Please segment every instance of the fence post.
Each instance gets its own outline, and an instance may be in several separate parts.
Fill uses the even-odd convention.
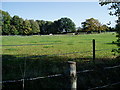
[[[67,74],[69,78],[69,85],[68,85],[70,89],[71,90],[77,90],[77,82],[76,69],[76,62],[70,61],[68,61],[68,65],[69,69],[68,67],[68,73]]]
[[[93,39],[93,63],[95,63],[95,39]]]
[[[23,77],[23,90],[24,90],[24,85],[25,81]]]

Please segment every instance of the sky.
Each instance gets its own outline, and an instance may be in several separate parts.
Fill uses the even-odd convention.
[[[3,11],[7,11],[12,17],[15,15],[17,15],[22,18],[25,19],[43,20],[48,21],[54,21],[59,19],[63,17],[67,17],[71,19],[76,25],[76,27],[81,27],[81,22],[83,22],[87,19],[92,18],[98,19],[101,23],[102,24],[106,24],[110,21],[111,21],[111,25],[109,26],[114,27],[115,25],[115,20],[117,20],[118,19],[114,16],[111,16],[107,13],[109,13],[108,7],[110,6],[100,6],[98,2],[2,2],[2,9]]]

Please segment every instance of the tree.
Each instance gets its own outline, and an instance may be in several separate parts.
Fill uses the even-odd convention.
[[[3,24],[2,29],[2,35],[10,35],[11,34],[10,29],[10,24]]]
[[[66,18],[62,18],[57,21],[56,22],[56,23],[58,27],[57,26],[57,31],[62,32],[67,32],[65,33],[70,32],[75,32],[75,25],[73,21],[69,18],[65,17]]]
[[[113,31],[116,32],[116,31],[115,27],[109,27],[109,31]]]
[[[118,16],[119,19],[120,17],[119,12],[120,14],[120,10],[119,6],[120,8],[119,4],[120,6],[120,1],[118,0],[112,0],[108,2],[108,0],[99,0],[99,4],[102,6],[110,4],[109,5],[111,6],[107,9],[110,10],[111,10],[109,14],[112,15]]]
[[[55,20],[52,26],[53,26],[53,32],[56,33],[62,33],[63,31],[63,30],[60,25],[60,20],[57,20],[56,22]]]
[[[53,29],[53,25],[52,27],[53,22],[51,21],[46,21],[45,25],[44,26],[44,30],[45,34],[47,34],[54,33],[52,29]]]
[[[86,19],[86,21],[81,23],[83,28],[83,31],[88,31],[86,32],[91,31],[98,31],[98,32],[102,30],[102,27],[100,26],[102,26],[100,22],[96,19],[92,18],[88,19]]]
[[[17,29],[16,29],[14,25],[11,25],[10,27],[10,31],[11,35],[18,35],[19,33]]]
[[[36,20],[37,24],[38,23],[40,31],[40,34],[45,34],[45,25],[46,21],[42,20]]]
[[[106,25],[102,25],[101,28],[102,31],[109,31],[110,30],[108,26]]]
[[[23,35],[30,35],[32,32],[31,24],[29,20],[25,20],[24,22],[23,20]]]
[[[2,11],[0,11],[0,13],[2,16],[2,23],[1,21],[2,27],[2,35],[10,35],[10,23],[11,17],[8,12]]]
[[[64,18],[62,18],[53,22],[52,21],[36,20],[37,21],[31,20],[25,20],[16,15],[15,14],[12,18],[9,14],[10,13],[0,10],[0,29],[2,29],[2,34],[5,35],[26,35],[41,34],[48,34],[52,33],[54,34],[58,33],[62,33],[66,32],[64,33],[71,32],[76,32],[75,24],[74,23],[71,19],[66,17]]]
[[[110,1],[112,2],[107,2],[106,0],[102,1],[100,0],[100,3],[99,3],[101,6],[106,5],[110,4],[109,5],[111,6],[107,9],[111,10],[109,14],[113,16],[114,15],[119,18],[118,19],[116,22],[118,23],[116,24],[117,36],[115,37],[119,38],[117,40],[117,45],[120,47],[120,1],[118,0],[114,1],[116,0],[111,1],[113,0]],[[120,53],[120,48],[118,50],[113,50],[113,52],[117,52]]]
[[[2,24],[3,26],[2,17],[2,10],[0,10],[0,36],[2,33]]]
[[[31,34],[37,34],[41,31],[40,30],[39,26],[37,22],[33,20],[29,20],[31,24],[31,28],[32,30]]]
[[[23,33],[23,22],[24,20],[18,16],[14,15],[16,16],[13,16],[12,20],[11,18],[11,25],[13,25],[19,33],[16,33],[22,35]]]
[[[58,28],[55,20],[54,22],[52,22],[49,26],[50,30],[49,31],[50,33],[55,34],[60,33],[58,30]]]

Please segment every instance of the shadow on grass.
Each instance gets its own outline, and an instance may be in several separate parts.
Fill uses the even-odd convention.
[[[108,66],[119,65],[120,63],[120,59],[104,58],[96,58],[95,60],[95,64],[93,63],[93,59],[91,58],[76,58],[72,59],[66,56],[67,57],[63,56],[49,56],[45,55],[41,56],[36,56],[38,55],[34,56],[20,57],[13,55],[2,55],[2,66],[3,80],[20,79],[24,77],[22,75],[25,71],[25,78],[36,77],[41,76],[45,76],[49,75],[56,74],[64,73],[67,67],[67,61],[75,61],[77,64],[77,71],[79,71],[87,69],[91,69],[99,67],[104,67]]]
[[[51,56],[47,56],[45,55],[41,57],[37,56],[20,57],[19,57],[11,55],[4,55],[2,56],[2,60],[3,76],[3,80],[15,79],[19,79],[22,78],[22,74],[24,71],[25,68],[26,78],[33,77],[43,76],[59,73],[63,73],[65,67],[63,66],[66,66],[66,63],[68,59],[67,57]]]
[[[103,43],[106,44],[118,44],[116,42],[112,42],[110,43]]]
[[[97,71],[95,72],[91,72],[78,74],[78,88],[82,88],[95,87],[98,85],[102,85],[119,80],[115,78],[119,78],[120,72],[119,74],[119,69],[115,70],[111,72],[112,71],[106,72],[101,70],[101,68],[108,66],[120,65],[120,61],[119,59],[101,58],[96,58],[95,64],[93,64],[92,59],[93,58],[78,58],[72,59],[68,57],[58,56],[48,56],[46,55],[42,57],[37,56],[33,56],[23,57],[21,58],[17,56],[11,55],[3,55],[2,58],[2,70],[3,80],[14,80],[23,78],[23,75],[25,69],[25,76],[24,78],[28,78],[44,76],[56,74],[62,74],[64,75],[65,70],[66,72],[67,65],[67,61],[71,60],[77,62],[77,71],[80,71],[88,69],[94,69]],[[68,84],[67,83],[67,78],[63,77],[56,77],[52,78],[41,79],[30,81],[25,81],[25,90],[39,90],[43,88],[59,88],[55,90],[57,90],[60,88],[66,88]],[[22,82],[17,82],[15,83],[4,83],[3,86],[3,90],[5,89],[9,90],[20,89],[22,90]],[[105,75],[107,75],[107,78],[104,76]],[[116,77],[111,77],[114,75]],[[112,76],[109,75],[111,73]],[[104,72],[104,74],[102,73]],[[107,80],[108,78],[108,82]],[[113,79],[110,79],[111,78]]]

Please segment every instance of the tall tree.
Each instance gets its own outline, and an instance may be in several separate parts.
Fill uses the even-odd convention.
[[[38,23],[40,31],[40,34],[45,34],[45,25],[46,21],[42,20],[36,20],[37,24]]]
[[[16,27],[16,31],[20,32],[15,34],[19,34],[22,35],[23,33],[23,22],[24,20],[18,16],[14,15],[16,16],[13,16],[12,20],[11,18],[11,24],[13,29],[13,25],[15,29]]]
[[[53,28],[53,32],[56,33],[62,33],[63,31],[63,30],[60,25],[61,25],[60,22],[60,20],[56,20],[58,21],[54,21],[53,26],[52,24]]]
[[[92,18],[88,19],[86,19],[86,21],[81,23],[84,31],[98,31],[98,32],[102,30],[102,27],[100,26],[102,26],[100,22],[96,19]]]
[[[14,25],[11,25],[10,28],[10,34],[13,35],[18,35],[19,33],[17,29],[16,29]]]
[[[31,24],[29,20],[25,20],[24,22],[23,20],[23,35],[30,35],[32,32]]]
[[[48,34],[53,33],[52,28],[52,26],[53,22],[51,21],[46,21],[44,28],[45,34]]]
[[[2,33],[2,24],[3,26],[2,17],[2,10],[0,10],[0,36]]]
[[[10,23],[11,17],[8,12],[2,11],[0,11],[0,12],[2,15],[2,34],[5,35],[10,35]]]
[[[120,1],[118,0],[111,0],[111,2],[109,2],[106,0],[100,0],[99,3],[101,6],[106,5],[110,5],[110,7],[108,8],[110,11],[110,13],[109,14],[113,16],[113,15],[119,18],[118,19],[116,22],[117,22],[116,26],[117,34],[117,39],[118,37],[117,41],[117,45],[120,47]],[[114,50],[117,51],[119,54],[120,52],[120,48],[118,50]]]
[[[74,22],[69,18],[65,17],[63,18],[62,18],[57,21],[58,31],[64,32],[68,33],[66,32],[75,32],[75,26]]]
[[[31,24],[31,28],[32,30],[31,34],[37,34],[41,31],[40,30],[39,26],[37,22],[33,20],[29,20]]]

